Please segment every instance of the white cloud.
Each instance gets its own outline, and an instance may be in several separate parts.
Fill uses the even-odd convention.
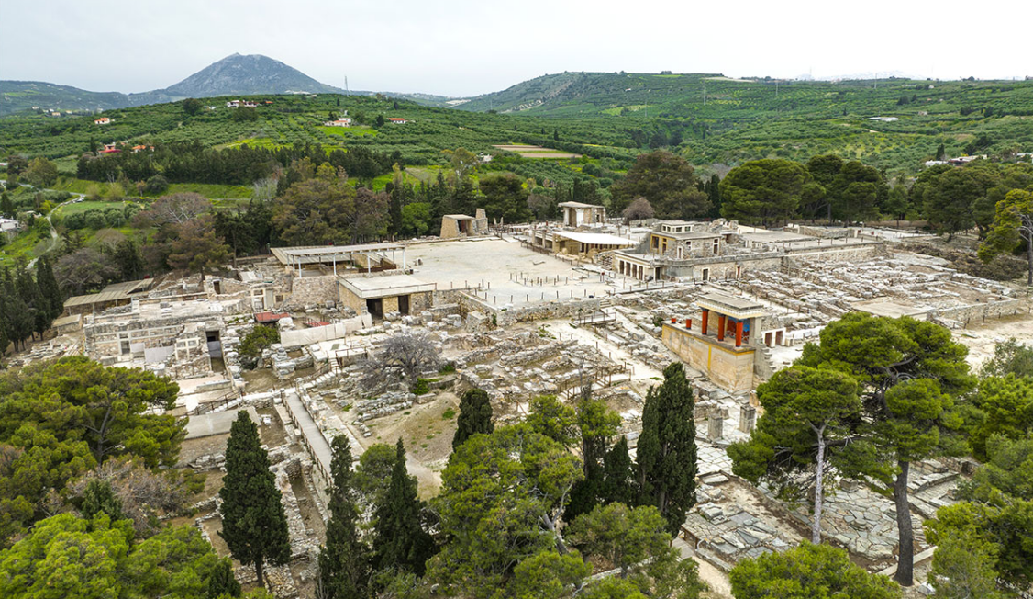
[[[743,1],[724,5],[683,2],[526,0],[515,2],[455,0],[444,3],[416,0],[337,2],[326,0],[243,0],[155,2],[100,0],[88,3],[55,0],[42,5],[21,0],[0,2],[0,78],[49,81],[100,91],[138,92],[168,86],[234,52],[266,54],[326,83],[342,86],[346,74],[352,89],[467,95],[495,91],[544,73],[565,71],[696,72],[792,77],[811,71],[816,77],[842,74],[892,72],[943,78],[1024,76],[1032,71],[1022,40],[1028,38],[1032,4],[1015,1],[987,6],[952,1],[936,3],[881,0],[865,3]]]

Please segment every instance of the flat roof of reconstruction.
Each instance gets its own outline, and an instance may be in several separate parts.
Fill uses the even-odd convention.
[[[284,265],[312,264],[347,256],[354,253],[372,253],[403,250],[406,245],[397,243],[371,243],[363,244],[336,246],[302,246],[279,248],[272,248],[273,255]]]
[[[752,299],[742,298],[721,294],[714,293],[703,296],[694,301],[698,307],[729,315],[739,319],[745,319],[760,316],[768,313],[764,305]]]
[[[629,246],[636,245],[637,242],[621,237],[607,233],[580,232],[566,231],[556,231],[558,236],[581,243],[608,245]]]
[[[387,275],[389,276],[356,277],[340,278],[338,283],[347,288],[357,296],[363,299],[373,299],[398,296],[431,291],[435,289],[435,284],[426,282],[411,275]]]
[[[143,279],[141,280],[131,281],[113,284],[106,287],[98,293],[72,297],[67,299],[63,305],[67,307],[113,301],[130,299],[130,294],[135,293],[139,293],[148,290],[154,282],[154,279]]]

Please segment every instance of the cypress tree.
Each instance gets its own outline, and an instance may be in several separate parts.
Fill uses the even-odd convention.
[[[7,300],[5,287],[2,281],[0,281],[0,363],[2,363],[2,359],[6,352],[7,347],[10,342],[8,334],[9,329],[7,313]]]
[[[115,494],[110,483],[106,480],[94,479],[88,483],[82,497],[81,512],[86,519],[92,519],[98,514],[103,512],[108,515],[113,522],[124,518],[122,504]]]
[[[667,521],[669,534],[676,534],[684,521],[688,511],[695,503],[696,458],[693,392],[686,379],[681,361],[665,367],[663,384],[648,391],[642,419],[643,426],[637,450],[641,505],[652,505],[658,508]]]
[[[457,420],[457,428],[452,442],[452,446],[454,450],[460,446],[470,437],[476,434],[491,434],[494,430],[494,425],[492,420],[493,412],[489,396],[483,389],[470,389],[461,396],[460,413]]]
[[[0,216],[8,218],[14,218],[15,214],[15,210],[12,202],[7,192],[5,190],[0,196]]]
[[[420,576],[424,574],[426,562],[433,554],[433,542],[429,534],[423,530],[420,521],[421,502],[417,498],[417,481],[408,475],[405,463],[405,449],[401,437],[396,445],[396,457],[392,472],[391,483],[382,503],[375,508],[374,543],[375,550],[374,561],[378,570],[392,569],[412,572]]]
[[[633,463],[629,455],[627,438],[623,435],[619,440],[607,453],[604,458],[603,481],[600,491],[600,497],[603,504],[616,503],[631,504],[634,500],[635,496]]]
[[[53,273],[52,265],[47,257],[41,257],[37,263],[37,282],[41,294],[47,307],[49,319],[52,320],[60,316],[63,311],[63,297],[59,286]]]
[[[25,341],[32,335],[33,325],[33,317],[29,305],[23,298],[18,289],[14,280],[9,274],[5,272],[4,293],[6,298],[5,307],[7,334],[8,339],[16,345],[20,340],[23,350],[26,346]]]
[[[230,560],[225,558],[218,561],[209,576],[206,597],[208,599],[219,599],[224,596],[228,595],[234,597],[238,597],[242,594],[240,585],[235,578]]]
[[[276,487],[266,450],[262,448],[257,427],[251,420],[247,411],[241,411],[232,426],[226,452],[226,473],[223,486],[219,493],[222,500],[219,510],[224,524],[220,536],[224,538],[232,555],[243,565],[254,565],[259,584],[263,584],[263,566],[265,561],[278,565],[286,564],[290,556],[290,544],[281,493]]]
[[[370,573],[370,549],[361,541],[356,524],[360,514],[356,504],[352,478],[352,460],[349,441],[346,436],[338,435],[332,442],[333,455],[331,463],[332,486],[330,490],[329,507],[331,514],[327,524],[326,545],[321,547],[318,562],[321,599],[347,599],[367,597]]]

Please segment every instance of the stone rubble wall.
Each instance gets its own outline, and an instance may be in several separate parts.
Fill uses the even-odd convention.
[[[290,310],[308,310],[318,306],[322,307],[335,305],[338,301],[338,278],[330,274],[330,276],[306,277],[293,277],[291,295],[284,303],[284,308]]]

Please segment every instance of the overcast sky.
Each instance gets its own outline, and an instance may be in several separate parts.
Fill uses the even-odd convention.
[[[345,74],[351,89],[460,95],[486,94],[543,74],[567,71],[638,72],[721,72],[729,76],[766,75],[785,77],[883,73],[950,79],[963,77],[1010,78],[1034,74],[1030,48],[1034,2],[1023,0],[989,2],[878,0],[866,2],[742,0],[731,2],[568,0],[475,1],[191,0],[52,0],[48,1],[0,0],[0,79],[46,81],[97,91],[141,92],[169,86],[234,52],[267,55],[326,83],[343,87]]]

